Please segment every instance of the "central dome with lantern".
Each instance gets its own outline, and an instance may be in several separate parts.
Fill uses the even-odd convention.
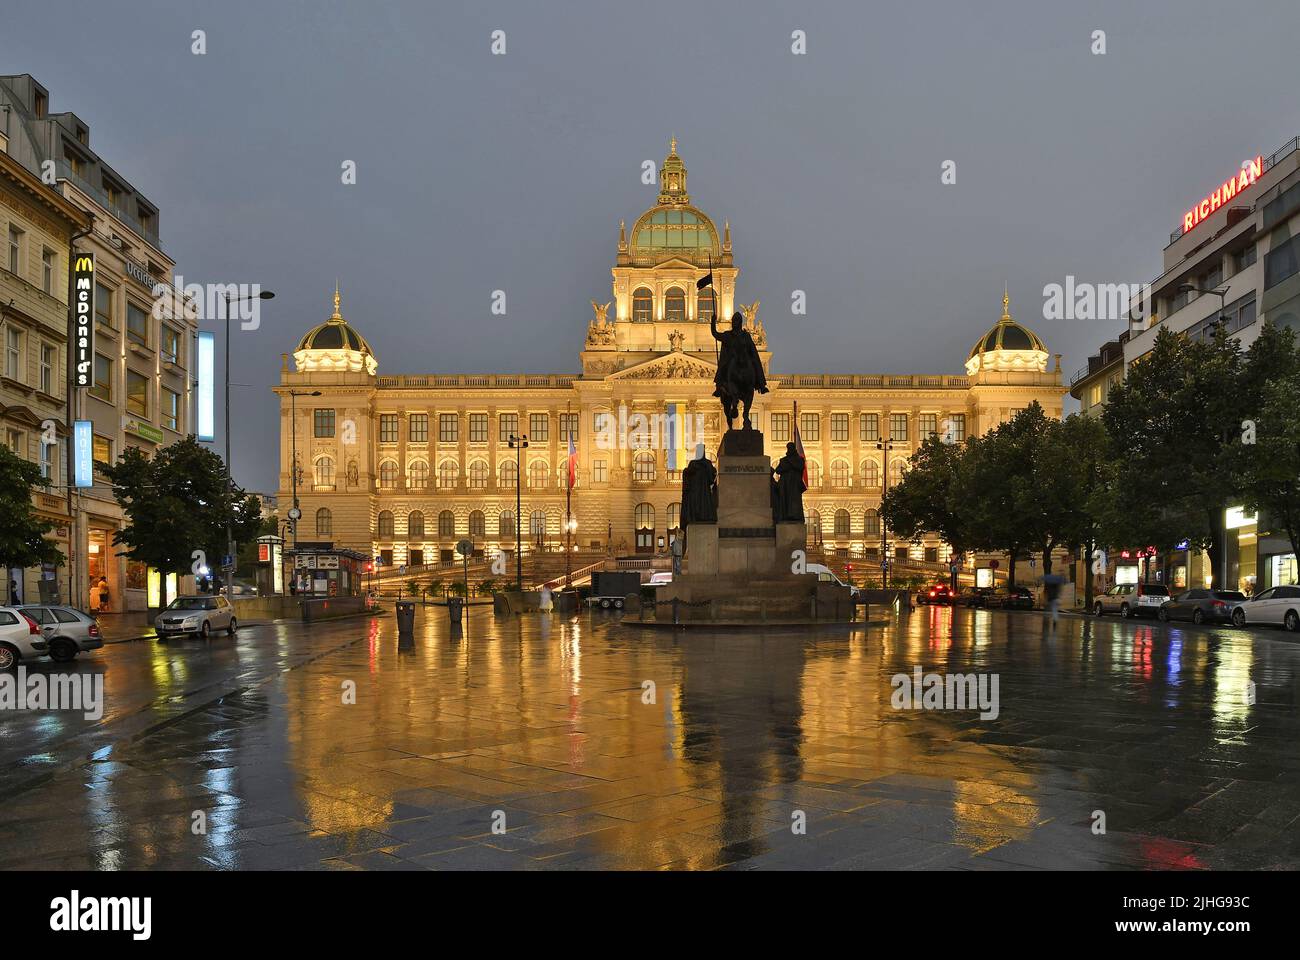
[[[1009,312],[1009,294],[1004,290],[1003,315],[995,325],[972,347],[965,365],[968,375],[974,375],[982,370],[1046,372],[1049,355],[1046,344],[1036,333],[1012,318]]]
[[[625,255],[630,263],[640,266],[651,266],[673,259],[681,259],[700,266],[719,265],[728,254],[729,236],[721,238],[711,219],[691,203],[687,188],[687,170],[677,151],[677,141],[674,136],[670,141],[670,151],[659,171],[660,190],[656,205],[644,212],[633,225],[629,242],[626,234],[620,235],[620,253]]]
[[[337,284],[333,299],[333,313],[326,321],[311,329],[302,339],[294,355],[297,372],[342,372],[376,374],[377,362],[368,343],[340,314],[340,294]]]

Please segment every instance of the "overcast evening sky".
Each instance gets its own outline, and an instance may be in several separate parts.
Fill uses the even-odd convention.
[[[608,300],[618,227],[654,203],[658,187],[641,184],[642,161],[661,162],[675,133],[693,201],[719,223],[731,221],[741,300],[760,299],[776,372],[959,373],[972,343],[999,317],[1004,280],[1010,286],[1013,315],[1041,333],[1069,376],[1121,323],[1043,320],[1043,286],[1073,277],[1095,283],[1143,283],[1160,273],[1160,253],[1184,211],[1249,157],[1268,154],[1300,132],[1294,53],[1300,18],[1296,0],[946,3],[792,2],[319,2],[260,0],[113,2],[9,0],[0,19],[0,73],[31,73],[50,90],[52,112],[73,111],[91,126],[91,147],[159,207],[162,244],[186,282],[259,283],[278,294],[263,310],[261,329],[234,334],[234,468],[237,481],[253,490],[275,491],[278,358],[328,315],[335,277],[342,283],[343,313],[375,348],[381,373],[576,372],[592,299]],[[791,317],[791,291],[807,291],[808,316]],[[490,314],[494,289],[507,292],[508,315]],[[505,30],[507,55],[491,55],[490,33]],[[791,54],[791,31],[806,31],[807,55]],[[206,31],[207,55],[191,54],[191,33]],[[1091,53],[1093,30],[1106,31],[1106,55]],[[357,184],[340,183],[345,160],[356,161]],[[956,162],[956,184],[941,184],[941,165]]]

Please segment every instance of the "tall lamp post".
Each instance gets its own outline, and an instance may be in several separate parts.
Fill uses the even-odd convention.
[[[1217,317],[1217,325],[1222,325],[1225,319],[1224,314],[1228,287],[1226,284],[1212,289],[1205,289],[1194,283],[1186,282],[1179,286],[1180,292],[1194,292],[1200,295],[1208,294],[1218,296],[1220,300],[1220,305]],[[1228,558],[1227,527],[1225,521],[1223,528],[1220,577],[1216,589],[1228,589]]]
[[[301,513],[297,489],[299,469],[296,448],[296,400],[297,396],[314,397],[321,397],[321,391],[299,392],[289,390],[288,394],[291,399],[291,478],[293,505],[288,515],[292,522],[293,548],[296,552],[298,543],[297,530],[298,523],[301,518]]]
[[[227,477],[227,496],[230,501],[233,496],[233,475],[231,459],[231,412],[230,373],[230,310],[232,303],[240,303],[259,299],[264,300],[274,299],[275,294],[270,291],[260,291],[259,293],[233,297],[228,294],[222,293],[225,304],[225,337],[224,381],[225,397],[225,461]],[[228,514],[227,529],[227,555],[231,564],[227,569],[223,563],[223,578],[226,594],[230,596],[230,583],[235,567],[235,553],[232,524]]]
[[[512,433],[508,439],[508,446],[516,451],[516,510],[515,514],[517,590],[522,593],[521,517],[522,459],[522,450],[530,445],[526,435],[517,436]]]
[[[884,496],[888,492],[889,472],[889,454],[895,444],[891,436],[887,436],[876,442],[876,449],[883,452],[882,463],[882,504]],[[880,523],[882,565],[882,589],[888,588],[889,580],[890,562],[887,552],[888,548],[886,522],[882,515]]]

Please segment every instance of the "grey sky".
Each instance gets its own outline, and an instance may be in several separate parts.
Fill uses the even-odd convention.
[[[760,299],[776,372],[959,372],[971,344],[999,315],[1003,281],[1010,284],[1013,314],[1043,335],[1069,375],[1119,324],[1042,320],[1043,285],[1065,281],[1143,282],[1158,274],[1160,251],[1184,210],[1250,155],[1267,154],[1300,132],[1293,65],[1300,10],[1295,2],[1010,3],[734,2],[310,3],[297,1],[9,2],[0,21],[0,73],[30,72],[50,90],[52,111],[73,110],[91,126],[92,147],[160,207],[163,244],[187,282],[257,282],[276,292],[258,331],[235,333],[234,454],[236,480],[252,489],[274,490],[277,417],[269,388],[300,334],[329,315],[335,276],[342,282],[344,315],[372,342],[382,372],[575,372],[592,298],[608,299],[618,225],[654,203],[656,189],[639,182],[642,160],[661,161],[675,133],[695,203],[717,220],[731,221],[742,299]],[[791,290],[807,291],[808,317],[790,317]],[[507,31],[508,55],[490,55],[491,30]],[[490,315],[491,291],[507,292],[508,316]],[[190,54],[192,30],[206,30],[207,55]],[[808,54],[791,55],[793,29],[807,31]],[[1092,30],[1106,30],[1107,55],[1090,53]],[[358,184],[340,183],[342,161],[356,161]],[[940,184],[942,161],[956,161],[957,184]]]

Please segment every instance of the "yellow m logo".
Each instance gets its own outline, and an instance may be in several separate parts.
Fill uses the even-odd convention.
[[[93,257],[87,256],[78,256],[74,264],[74,272],[93,271],[94,267]]]

